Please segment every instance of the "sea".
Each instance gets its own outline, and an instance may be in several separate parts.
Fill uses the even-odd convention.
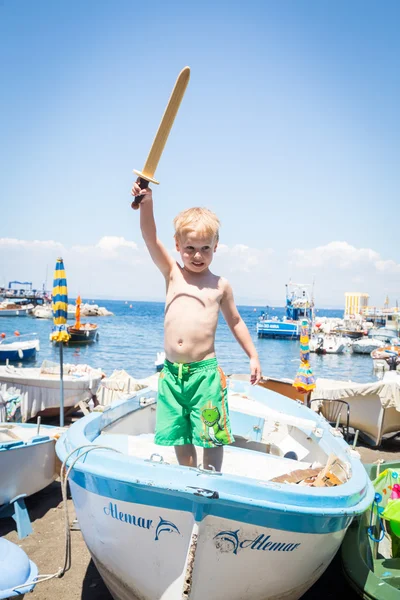
[[[124,370],[136,378],[144,378],[154,373],[157,353],[163,350],[163,328],[164,302],[129,301],[96,299],[87,300],[81,299],[85,302],[107,308],[114,315],[99,317],[84,317],[81,321],[97,323],[99,334],[98,341],[90,345],[81,347],[73,346],[64,346],[64,363],[87,364],[95,368],[100,368],[108,377],[115,370]],[[259,355],[263,375],[267,377],[294,379],[300,364],[299,351],[299,341],[258,338],[256,331],[256,325],[263,308],[258,306],[238,306],[239,311],[250,332]],[[330,378],[360,382],[376,381],[378,377],[374,371],[372,358],[368,355],[359,355],[347,352],[340,355],[321,355],[311,354],[311,364],[315,378]],[[7,341],[15,337],[15,330],[21,334],[20,339],[28,339],[33,333],[40,339],[40,349],[35,360],[14,365],[23,367],[41,366],[44,360],[59,363],[59,348],[49,340],[53,325],[52,320],[43,320],[28,316],[24,317],[0,317],[0,333],[5,333]],[[219,319],[216,335],[216,352],[219,363],[226,374],[250,372],[248,359],[229,329],[221,315]],[[317,309],[316,316],[343,317],[343,310]],[[268,307],[268,315],[282,317],[285,311],[283,307]]]

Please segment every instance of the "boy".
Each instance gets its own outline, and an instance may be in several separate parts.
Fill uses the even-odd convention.
[[[219,221],[215,214],[205,208],[193,208],[182,212],[174,219],[176,248],[182,258],[182,266],[173,259],[158,239],[153,211],[152,190],[148,188],[142,191],[136,182],[132,188],[132,196],[144,196],[140,205],[140,224],[142,235],[153,261],[164,276],[166,283],[166,300],[164,330],[164,339],[166,359],[159,381],[155,443],[162,445],[174,445],[179,464],[194,467],[198,466],[195,445],[203,447],[203,467],[221,471],[223,456],[223,445],[234,442],[230,427],[225,376],[217,364],[214,343],[219,311],[221,310],[231,331],[250,359],[251,383],[256,385],[262,376],[257,353],[249,332],[235,305],[232,290],[227,280],[211,273],[209,268],[218,245],[219,233]]]

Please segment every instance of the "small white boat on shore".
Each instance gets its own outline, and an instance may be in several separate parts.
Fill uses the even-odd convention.
[[[10,502],[18,496],[29,496],[39,491],[51,483],[57,476],[55,447],[56,439],[64,432],[62,428],[40,425],[39,434],[37,424],[8,423],[0,422],[0,472],[1,476],[0,495],[0,507]]]
[[[56,444],[56,452],[69,468],[69,483],[80,528],[95,564],[115,600],[176,600],[181,597],[196,600],[270,600],[280,598],[295,600],[301,597],[323,573],[335,555],[354,516],[362,513],[372,503],[374,491],[360,458],[322,417],[305,406],[258,386],[232,379],[229,383],[230,414],[235,443],[226,447],[222,472],[178,466],[173,448],[154,445],[156,393],[151,387],[140,390],[127,399],[116,402],[101,413],[94,412],[74,423]]]
[[[11,365],[0,366],[0,393],[11,389],[21,396],[21,411],[22,421],[25,422],[39,415],[44,416],[55,416],[59,414],[60,406],[60,376],[59,365],[49,366],[45,360],[41,368],[17,368]],[[103,374],[99,369],[94,369],[86,365],[73,365],[65,364],[63,377],[64,397],[64,408],[69,409],[78,406],[80,402],[87,402],[95,397]],[[2,404],[0,396],[0,409]]]

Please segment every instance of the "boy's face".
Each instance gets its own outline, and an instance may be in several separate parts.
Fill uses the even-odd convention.
[[[206,271],[213,260],[213,255],[216,250],[218,243],[214,236],[195,231],[191,231],[176,238],[176,248],[180,253],[184,266],[184,268],[191,272],[200,273]]]

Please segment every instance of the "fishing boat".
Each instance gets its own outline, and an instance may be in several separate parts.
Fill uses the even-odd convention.
[[[70,337],[67,344],[89,344],[97,341],[99,336],[98,332],[98,328],[97,324],[89,323],[81,323],[80,319],[81,313],[81,298],[79,294],[76,300],[75,317],[75,324],[66,328]]]
[[[0,362],[13,361],[23,361],[37,358],[36,357],[36,353],[40,350],[40,343],[38,337],[30,340],[11,340],[11,341],[4,339],[0,339]]]
[[[75,326],[70,326],[66,328],[70,336],[68,344],[89,344],[97,341],[99,336],[97,324],[88,323],[84,323],[78,328]]]
[[[391,537],[385,525],[378,519],[374,510],[377,506],[375,501],[360,517],[354,520],[347,532],[341,548],[341,556],[344,574],[351,587],[365,600],[400,600],[400,558],[393,555]],[[395,474],[400,475],[400,461],[386,462],[381,465],[374,464],[364,465],[372,481],[378,477],[379,471],[383,475],[385,470],[393,470]],[[384,491],[390,496],[391,488]]]
[[[309,291],[310,284],[297,284],[289,282],[286,286],[286,297],[285,316],[281,319],[274,317],[271,318],[263,312],[258,321],[256,327],[258,338],[265,338],[299,339],[301,322],[304,318],[308,320],[310,324],[313,322],[314,314],[314,301],[312,292]]]
[[[0,422],[0,471],[1,475],[0,498],[0,507],[8,503],[18,496],[29,496],[41,490],[57,478],[55,446],[56,440],[63,431],[58,427],[40,425],[38,430],[38,424],[14,423],[8,423]]]
[[[359,457],[324,419],[302,404],[245,381],[231,379],[229,383],[230,415],[235,442],[226,448],[222,472],[178,465],[173,448],[153,444],[157,393],[148,387],[138,391],[129,398],[115,402],[101,413],[94,412],[75,422],[57,442],[56,453],[68,468],[69,484],[80,528],[95,564],[115,600],[175,600],[180,597],[201,600],[243,600],[299,599],[324,572],[336,553],[353,518],[364,512],[373,500],[373,488]],[[209,414],[206,426],[218,430],[218,415]]]

